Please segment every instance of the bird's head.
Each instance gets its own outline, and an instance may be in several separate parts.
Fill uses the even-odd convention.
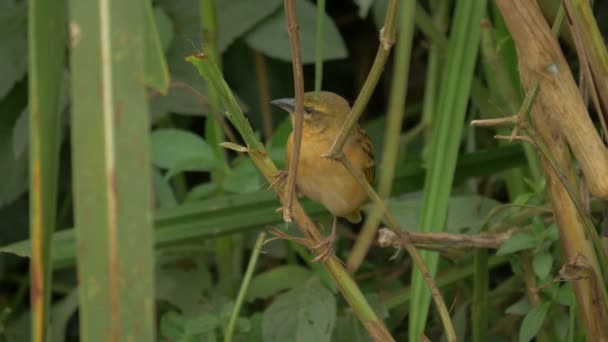
[[[331,92],[324,91],[320,92],[308,92],[304,94],[303,102],[304,106],[303,115],[304,121],[304,125],[314,129],[340,128],[344,120],[349,113],[351,109],[347,101],[338,95]],[[271,101],[271,103],[285,110],[291,114],[293,120],[295,109],[295,98],[284,98]]]

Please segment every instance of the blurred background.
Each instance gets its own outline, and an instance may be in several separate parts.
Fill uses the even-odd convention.
[[[294,96],[291,57],[282,0],[216,0],[211,13],[204,11],[206,0],[153,0],[152,23],[167,77],[165,90],[148,85],[143,106],[149,114],[149,156],[154,222],[154,255],[149,261],[155,271],[155,334],[160,341],[214,341],[224,339],[240,288],[247,284],[233,328],[235,341],[366,341],[371,339],[324,269],[305,247],[282,239],[265,244],[260,251],[253,248],[259,233],[271,225],[298,237],[298,228],[281,222],[280,204],[248,156],[218,146],[223,141],[243,144],[235,127],[225,120],[216,120],[222,111],[213,110],[213,95],[204,79],[185,58],[213,45],[225,79],[253,128],[279,169],[285,168],[284,147],[291,125],[285,112],[269,105],[272,99]],[[467,11],[455,11],[458,1],[421,0],[406,6],[415,8],[415,15],[397,15],[398,40],[359,122],[373,140],[377,168],[375,185],[403,229],[416,232],[441,231],[454,234],[510,234],[481,255],[476,250],[437,243],[418,246],[431,251],[426,257],[442,291],[460,341],[486,336],[493,341],[529,340],[562,341],[584,339],[584,330],[569,282],[552,282],[564,262],[539,160],[530,146],[493,139],[496,134],[510,134],[510,128],[497,131],[495,127],[472,128],[467,124],[474,119],[500,118],[516,113],[526,95],[520,86],[515,48],[494,1],[489,1],[480,13],[484,24],[463,28],[453,23],[466,23]],[[5,253],[0,254],[0,340],[25,341],[31,338],[30,272],[30,150],[31,70],[32,60],[28,36],[28,7],[33,1],[0,0],[0,245]],[[74,204],[87,193],[75,193],[73,154],[82,134],[70,133],[75,90],[71,88],[74,70],[100,69],[94,60],[69,66],[78,57],[68,51],[74,40],[85,39],[63,14],[61,24],[68,32],[47,46],[37,45],[37,61],[45,61],[48,48],[59,50],[58,114],[57,194],[53,198],[55,235],[46,239],[53,253],[47,261],[54,271],[49,294],[51,324],[50,341],[81,341],[77,285]],[[306,91],[314,90],[318,64],[322,64],[322,89],[340,94],[353,104],[374,62],[387,9],[387,0],[328,0],[323,16],[318,16],[317,1],[296,0]],[[380,248],[374,240],[363,241],[355,253],[354,246],[365,224],[372,230],[384,223],[370,222],[370,204],[364,206],[365,223],[353,225],[340,220],[336,252],[396,340],[407,340],[413,315],[420,316],[426,336],[435,342],[445,338],[441,322],[428,298],[414,306],[410,300],[425,297],[423,281],[411,277],[412,263],[403,251],[393,259],[395,248]],[[563,29],[560,43],[577,80],[580,68],[571,32]],[[308,213],[327,235],[332,216],[322,207],[305,199],[301,200]],[[608,32],[608,3],[596,0],[592,9],[601,32]],[[558,0],[537,1],[551,24],[560,4]],[[603,221],[602,203],[592,200],[589,211],[598,228]],[[479,294],[479,266],[486,270],[482,304],[474,300]],[[483,328],[475,327],[475,305],[486,321]],[[216,21],[216,32],[210,31],[200,13]],[[244,273],[254,253],[258,259],[249,276]],[[446,204],[437,208],[428,205],[434,198]],[[322,40],[318,35],[318,20],[324,20]],[[406,46],[400,54],[402,66],[395,56],[401,44]],[[142,52],[145,58],[153,54],[149,45]],[[462,58],[461,64],[449,61],[449,56]],[[439,224],[428,220],[437,212]],[[392,88],[401,86],[405,91],[391,93]],[[388,134],[391,124],[397,134]],[[591,105],[591,118],[597,121]]]

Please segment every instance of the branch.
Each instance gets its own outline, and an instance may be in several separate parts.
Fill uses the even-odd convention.
[[[283,208],[283,218],[285,222],[291,222],[292,211],[295,189],[295,181],[296,181],[302,135],[302,120],[304,88],[302,64],[298,28],[297,17],[295,11],[295,0],[284,0],[284,5],[292,57],[292,64],[294,79],[295,103],[295,111],[293,149],[292,158],[290,162],[286,190],[286,202]]]
[[[395,26],[398,0],[389,0],[383,28],[380,31],[380,44],[374,62],[366,80],[338,136],[335,140],[330,150],[326,154],[327,158],[337,159],[342,152],[342,150],[350,133],[357,123],[359,118],[370,99],[383,71],[386,62],[395,39]]]
[[[342,164],[364,188],[368,195],[383,214],[391,230],[398,235],[401,241],[400,245],[404,247],[412,259],[414,263],[419,269],[431,292],[432,297],[439,313],[443,324],[448,341],[456,341],[455,331],[446,305],[426,265],[418,253],[415,246],[410,242],[410,233],[402,229],[399,225],[396,220],[388,210],[382,200],[365,178],[361,171],[354,167],[344,154],[341,154],[338,159]]]
[[[468,249],[472,248],[485,249],[497,249],[512,236],[521,229],[513,228],[501,233],[489,234],[459,234],[447,233],[425,232],[408,232],[408,243],[414,244],[417,248],[427,248],[431,247],[435,248]],[[391,230],[386,228],[381,228],[378,232],[378,242],[381,247],[385,247],[404,248],[403,241],[397,234]]]

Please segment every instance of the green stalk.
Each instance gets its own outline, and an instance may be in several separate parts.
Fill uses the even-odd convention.
[[[405,111],[404,109],[407,90],[412,41],[414,33],[414,21],[416,5],[416,0],[406,0],[401,5],[399,15],[398,38],[395,50],[395,58],[388,113],[385,132],[383,160],[378,190],[379,196],[384,199],[390,196],[397,163],[399,155],[401,129]],[[352,273],[356,271],[365,257],[375,237],[377,229],[382,217],[380,209],[374,206],[355,242],[346,264],[348,270]]]
[[[437,93],[440,88],[439,84],[441,77],[441,67],[443,59],[437,40],[431,42],[425,85],[424,94],[422,116],[422,124],[425,129],[425,140],[430,139],[429,129],[433,124],[436,111],[437,97]],[[432,27],[441,27],[445,26],[447,21],[451,0],[441,0],[437,5],[437,11],[432,21]],[[426,12],[417,10],[417,26],[422,27],[425,22],[431,23],[431,19],[427,21],[423,20]]]
[[[219,237],[213,241],[219,276],[219,288],[226,296],[232,296],[236,291],[238,284],[238,278],[241,273],[241,269],[240,260],[237,260],[234,252],[242,248],[241,244],[232,236]],[[201,22],[203,33],[204,48],[218,64],[221,69],[221,55],[218,48],[218,30],[216,4],[216,0],[200,0]],[[207,141],[214,149],[225,165],[223,169],[229,169],[226,152],[220,145],[225,139],[222,128],[223,124],[214,118],[222,118],[222,115],[210,115],[206,121],[205,136]],[[218,94],[215,89],[209,89],[208,92],[211,108],[216,113],[221,113],[222,109]],[[223,192],[221,185],[224,176],[222,171],[212,171],[212,180],[220,185],[220,192]]]
[[[457,1],[451,36],[447,52],[445,73],[443,79],[439,103],[431,139],[431,145],[428,171],[425,181],[424,195],[421,219],[421,230],[426,232],[435,231],[443,227],[445,223],[460,141],[479,44],[480,34],[479,26],[485,10],[486,1],[468,1]],[[409,340],[413,341],[418,339],[423,332],[427,319],[430,301],[430,292],[425,286],[422,274],[414,268],[412,282],[412,292],[414,300],[410,301],[409,332]],[[421,254],[432,275],[436,273],[439,254],[422,251]]]
[[[317,93],[322,90],[323,67],[324,45],[324,29],[325,7],[325,0],[317,0],[316,31],[316,48],[315,77],[315,84],[314,89]]]
[[[61,127],[61,108],[60,103],[64,65],[66,30],[65,31],[66,12],[64,7],[47,1],[33,0],[28,3],[29,83],[29,129],[30,205],[30,233],[32,241],[32,259],[30,265],[31,278],[32,332],[32,341],[45,342],[48,332],[52,276],[52,236],[55,229],[57,209],[57,187],[59,167],[59,146]]]
[[[71,39],[72,114],[71,119],[74,205],[78,256],[80,332],[81,339],[85,341],[109,340],[114,341],[154,341],[156,337],[154,290],[154,232],[152,224],[152,177],[150,165],[149,114],[144,78],[145,14],[141,1],[99,0],[85,1],[69,0]]]
[[[233,337],[234,329],[241,307],[249,286],[261,249],[265,239],[266,234],[263,232],[259,234],[255,244],[243,279],[226,329],[224,341],[227,342],[231,342]]]

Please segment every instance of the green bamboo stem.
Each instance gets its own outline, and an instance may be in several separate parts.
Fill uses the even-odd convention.
[[[404,117],[411,51],[414,29],[414,23],[416,0],[406,0],[401,5],[399,12],[398,38],[395,50],[395,58],[388,112],[388,117],[386,122],[383,159],[378,189],[379,196],[384,199],[390,196],[396,167],[400,153],[400,139],[402,123]],[[380,209],[374,206],[355,242],[346,264],[347,270],[352,273],[356,271],[367,254],[376,234],[377,229],[382,217]]]

